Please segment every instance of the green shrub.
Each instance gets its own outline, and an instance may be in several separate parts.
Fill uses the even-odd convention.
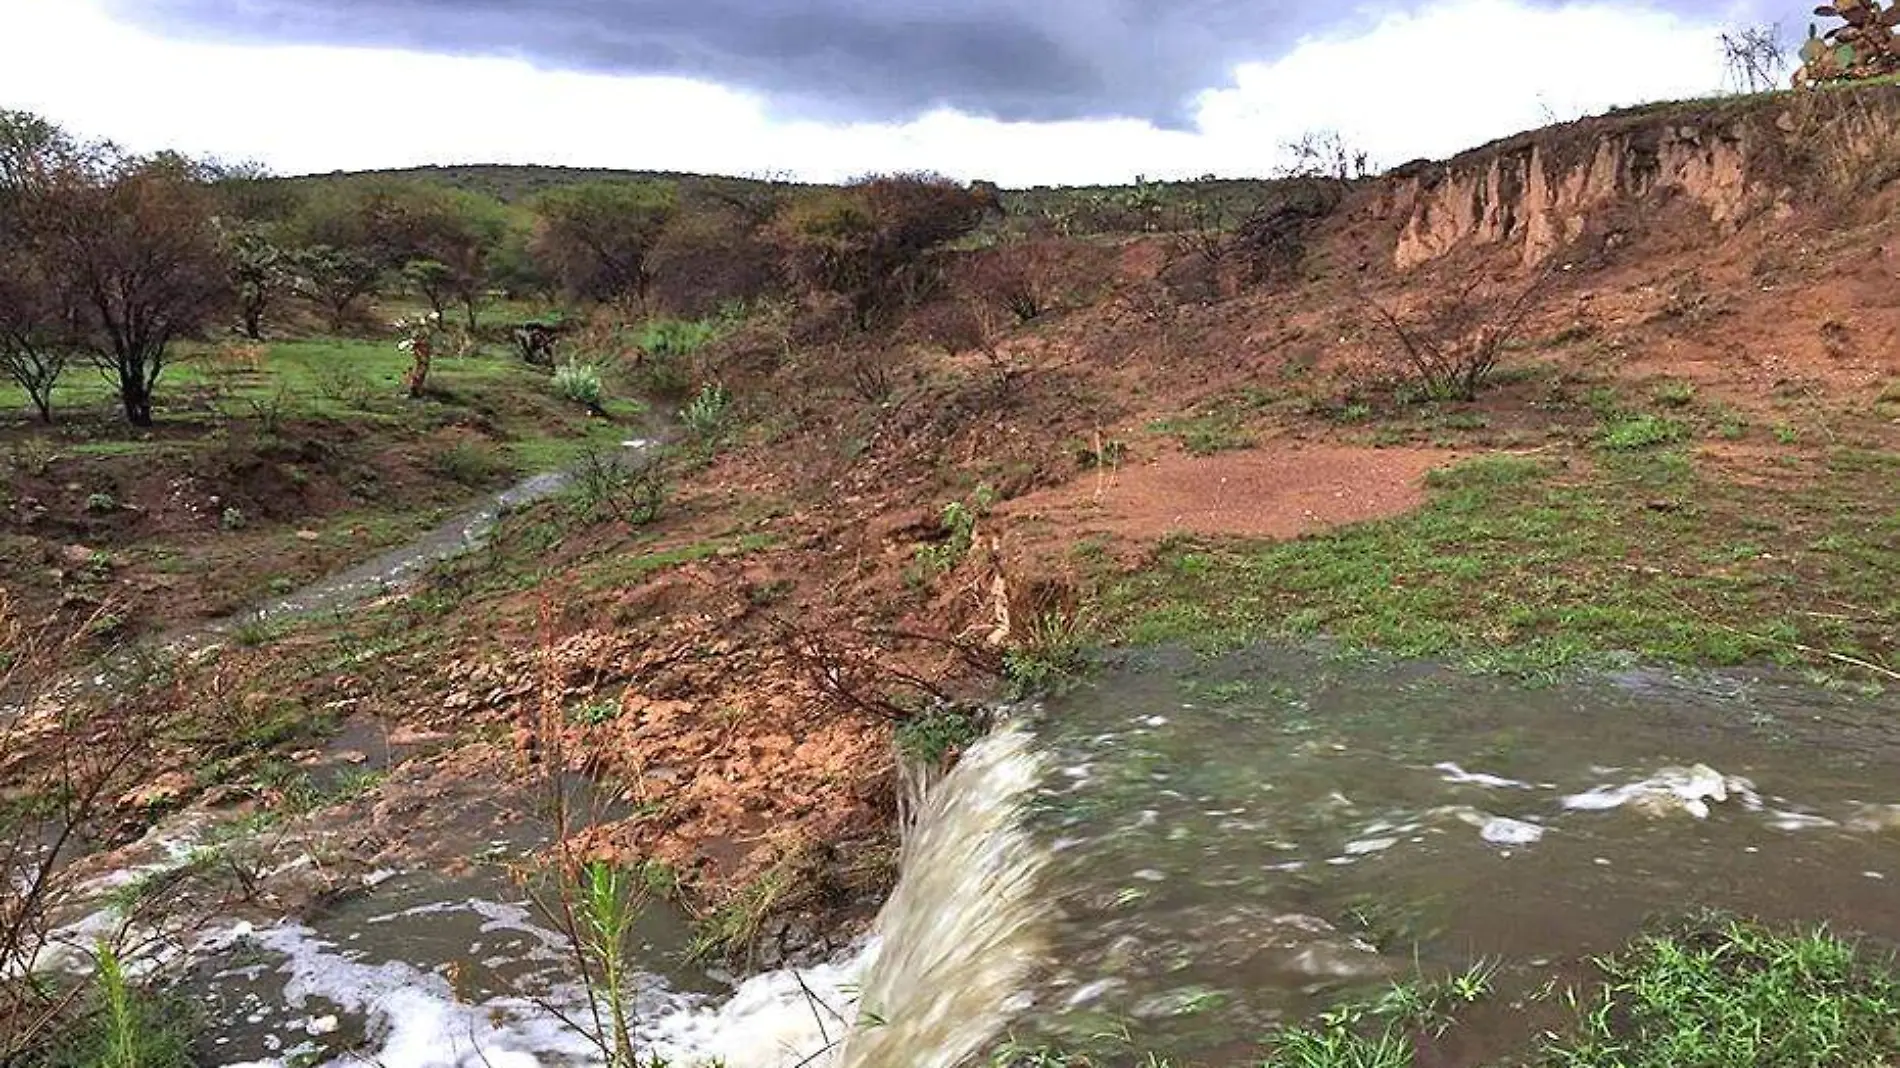
[[[973,547],[977,519],[987,515],[997,500],[996,491],[984,484],[976,489],[968,502],[952,501],[945,505],[941,513],[940,527],[945,536],[934,544],[920,546],[916,549],[914,570],[910,577],[914,582],[921,583],[953,569]]]
[[[479,486],[489,483],[510,471],[510,466],[504,458],[491,448],[470,441],[457,441],[435,451],[429,459],[429,465],[436,474],[465,486]]]
[[[1612,425],[1605,431],[1601,443],[1603,448],[1620,451],[1637,450],[1680,441],[1688,436],[1688,426],[1677,420],[1650,415],[1644,415],[1622,420]]]
[[[112,494],[104,492],[98,492],[89,495],[86,500],[85,508],[88,513],[99,514],[110,513],[118,510],[119,505],[116,499]]]
[[[979,718],[966,709],[945,705],[916,715],[899,725],[895,732],[895,741],[901,752],[908,758],[925,764],[938,765],[975,742],[982,734]]]
[[[725,328],[725,323],[719,319],[697,320],[662,319],[646,323],[634,341],[644,355],[650,358],[678,358],[691,356],[719,337]]]
[[[680,419],[690,433],[703,445],[715,445],[723,438],[729,426],[731,403],[731,395],[726,388],[717,384],[709,383],[702,386],[699,392],[680,413]]]
[[[634,340],[641,354],[636,374],[641,390],[658,396],[671,397],[684,395],[690,388],[693,377],[692,356],[723,335],[729,322],[723,319],[693,320],[653,320],[642,328]]]
[[[550,382],[556,394],[564,399],[595,409],[600,409],[604,396],[604,390],[600,368],[590,364],[570,361],[558,366]]]

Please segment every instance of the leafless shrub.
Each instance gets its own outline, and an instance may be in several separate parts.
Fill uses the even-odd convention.
[[[891,350],[883,347],[856,350],[849,359],[851,378],[854,391],[859,397],[869,403],[882,403],[894,393],[893,369],[894,358]]]
[[[1289,160],[1277,169],[1277,176],[1284,178],[1323,178],[1343,183],[1372,176],[1376,171],[1367,152],[1348,142],[1339,131],[1331,129],[1307,131],[1296,140],[1282,143],[1282,150]]]
[[[1053,304],[1050,277],[1052,271],[1050,247],[1039,242],[997,250],[979,260],[972,268],[969,288],[987,301],[1009,314],[1019,323],[1028,323],[1045,314]]]
[[[1294,274],[1304,260],[1308,236],[1317,223],[1332,213],[1341,200],[1342,192],[1338,184],[1328,181],[1289,181],[1271,202],[1263,205],[1237,225],[1229,250],[1231,256],[1243,264],[1249,283],[1264,284]]]
[[[1540,274],[1514,293],[1481,293],[1484,278],[1476,273],[1451,295],[1432,300],[1408,314],[1401,314],[1366,296],[1361,298],[1397,345],[1396,358],[1427,396],[1437,399],[1473,401],[1497,367],[1507,343],[1516,336],[1549,274]]]
[[[157,715],[95,715],[52,699],[52,683],[82,644],[91,624],[66,632],[25,622],[4,590],[0,590],[0,837],[0,877],[8,891],[0,896],[0,1063],[13,1063],[71,1023],[82,1007],[83,985],[51,979],[40,967],[56,945],[56,923],[80,886],[71,864],[88,838],[146,772],[165,719]],[[114,951],[123,951],[134,916],[130,909],[117,930],[100,933]]]
[[[1756,93],[1770,91],[1777,87],[1788,64],[1788,55],[1777,24],[1740,27],[1733,31],[1721,32],[1718,37],[1723,56],[1725,80],[1734,91],[1740,93]]]
[[[924,339],[952,357],[972,352],[981,356],[994,376],[999,391],[1005,389],[1018,373],[1001,344],[1004,334],[998,310],[977,298],[942,302],[921,316],[920,331]]]

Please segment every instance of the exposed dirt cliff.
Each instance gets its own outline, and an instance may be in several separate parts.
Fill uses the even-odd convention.
[[[1783,219],[1816,202],[1837,202],[1882,185],[1900,165],[1900,86],[1881,87],[1648,108],[1556,126],[1493,143],[1440,163],[1420,163],[1399,169],[1383,194],[1383,210],[1403,223],[1391,257],[1396,268],[1410,269],[1464,247],[1492,245],[1519,248],[1525,264],[1537,264],[1588,236],[1613,242],[1654,214],[1688,207],[1719,236],[1764,218]]]

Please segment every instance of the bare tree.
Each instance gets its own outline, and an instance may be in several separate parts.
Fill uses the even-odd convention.
[[[1276,175],[1285,178],[1327,178],[1343,183],[1372,176],[1376,170],[1367,152],[1348,142],[1339,131],[1332,129],[1307,131],[1294,141],[1284,142],[1281,147],[1289,161],[1276,169]]]
[[[1772,90],[1779,84],[1788,62],[1787,50],[1782,40],[1779,24],[1743,27],[1718,34],[1724,60],[1725,79],[1731,88],[1738,93],[1758,93]]]

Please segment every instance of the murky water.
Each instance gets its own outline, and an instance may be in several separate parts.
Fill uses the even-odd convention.
[[[1628,673],[1535,690],[1413,664],[1376,664],[1275,649],[1205,661],[1173,651],[1129,654],[1069,696],[1017,713],[972,752],[930,800],[875,938],[853,960],[754,977],[738,987],[680,964],[684,919],[658,910],[643,929],[636,1029],[646,1048],[682,1066],[722,1061],[731,1068],[957,1066],[1007,1037],[1087,1045],[1089,1036],[1124,1032],[1141,1048],[1207,1066],[1248,1064],[1264,1032],[1357,988],[1489,960],[1519,989],[1625,941],[1651,919],[1717,906],[1780,920],[1820,920],[1900,943],[1900,700],[1819,691],[1781,679]],[[211,1063],[377,1063],[394,1067],[599,1064],[598,1051],[560,1018],[582,1008],[566,946],[510,887],[402,875],[310,920],[242,929],[205,951],[189,986],[219,1021],[206,1056]],[[1527,1037],[1521,1013],[1497,1012],[1495,1052]]]
[[[1138,655],[1034,717],[1035,732],[1055,768],[1028,820],[1055,855],[1046,880],[1048,957],[1020,1031],[1072,1038],[1125,1022],[1144,1047],[1220,1065],[1219,1053],[1358,984],[1455,969],[1484,957],[1515,971],[1617,947],[1650,919],[1709,905],[1785,920],[1825,920],[1900,941],[1900,701],[1839,697],[1771,679],[1691,679],[1635,673],[1536,690],[1417,666],[1334,663],[1317,654],[1258,651],[1205,663],[1172,653]]]

